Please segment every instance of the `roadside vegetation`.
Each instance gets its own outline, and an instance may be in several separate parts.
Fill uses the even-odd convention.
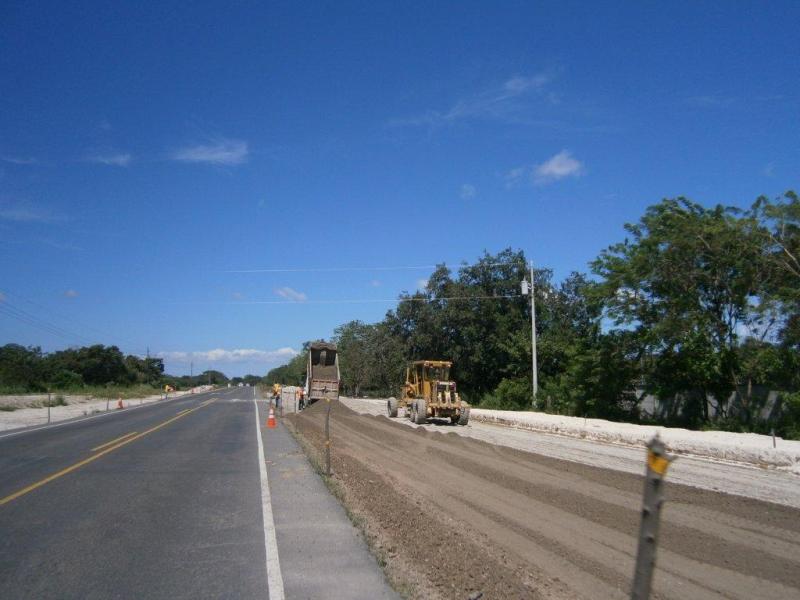
[[[160,393],[166,384],[177,390],[208,384],[219,385],[245,383],[256,385],[263,379],[259,376],[249,375],[230,379],[221,371],[209,370],[193,376],[171,376],[164,373],[163,359],[123,354],[116,346],[95,345],[45,353],[39,347],[26,347],[16,344],[0,345],[0,395],[58,393],[53,398],[75,395],[93,396],[99,398],[138,398]],[[14,410],[10,407],[1,410]]]
[[[648,208],[637,224],[626,224],[627,238],[602,251],[590,265],[590,273],[573,273],[558,283],[547,267],[534,270],[540,391],[534,408],[554,413],[678,426],[776,433],[789,438],[800,438],[800,201],[794,192],[773,201],[760,197],[748,211],[723,206],[705,207],[684,198],[667,199]],[[462,266],[455,272],[443,264],[431,275],[424,290],[401,294],[401,302],[378,323],[348,322],[335,330],[345,391],[352,395],[396,395],[408,360],[429,358],[452,360],[460,392],[471,402],[487,408],[532,409],[530,299],[520,295],[520,281],[530,276],[524,252],[507,249],[493,255],[487,253],[475,264]],[[299,384],[305,380],[305,353],[267,374],[266,381]],[[644,415],[641,404],[648,394],[660,399],[655,414]],[[769,414],[764,414],[769,390],[778,392],[778,401]]]

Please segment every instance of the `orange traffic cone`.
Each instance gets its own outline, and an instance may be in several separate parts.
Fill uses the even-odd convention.
[[[274,411],[275,410],[271,407],[270,406],[269,414],[267,422],[267,427],[270,428],[275,428],[276,426],[276,421]]]
[[[118,404],[117,408],[119,409],[123,409],[124,408],[122,399],[120,397],[118,400]]]

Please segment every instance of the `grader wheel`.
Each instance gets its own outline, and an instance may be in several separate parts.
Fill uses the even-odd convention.
[[[427,421],[427,412],[426,401],[423,399],[418,399],[415,403],[415,407],[414,422],[419,425],[425,424]]]
[[[387,405],[387,409],[388,417],[392,418],[397,417],[398,413],[398,401],[393,397],[388,399]]]
[[[460,415],[458,420],[458,424],[464,426],[468,424],[470,411],[470,407],[463,407]]]

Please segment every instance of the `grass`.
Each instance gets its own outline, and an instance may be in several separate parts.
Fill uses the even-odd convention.
[[[0,405],[0,412],[12,412],[16,410],[21,407],[10,405]]]
[[[54,393],[56,398],[72,395],[83,396],[89,396],[100,399],[115,399],[120,398],[127,399],[138,398],[155,395],[162,393],[162,389],[143,384],[128,386],[83,386],[65,389],[61,389]],[[24,396],[31,395],[46,395],[48,392],[36,392],[16,393],[12,391],[0,390],[4,394]]]

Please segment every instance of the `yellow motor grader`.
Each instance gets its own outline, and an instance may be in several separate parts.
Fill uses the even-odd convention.
[[[452,365],[450,361],[424,360],[411,362],[406,371],[406,380],[401,388],[399,400],[393,397],[388,400],[387,411],[389,417],[397,417],[400,409],[404,409],[405,416],[417,424],[424,424],[431,418],[450,419],[452,424],[467,425],[469,418],[469,405],[461,399],[456,390],[456,383],[449,378],[449,372]]]

